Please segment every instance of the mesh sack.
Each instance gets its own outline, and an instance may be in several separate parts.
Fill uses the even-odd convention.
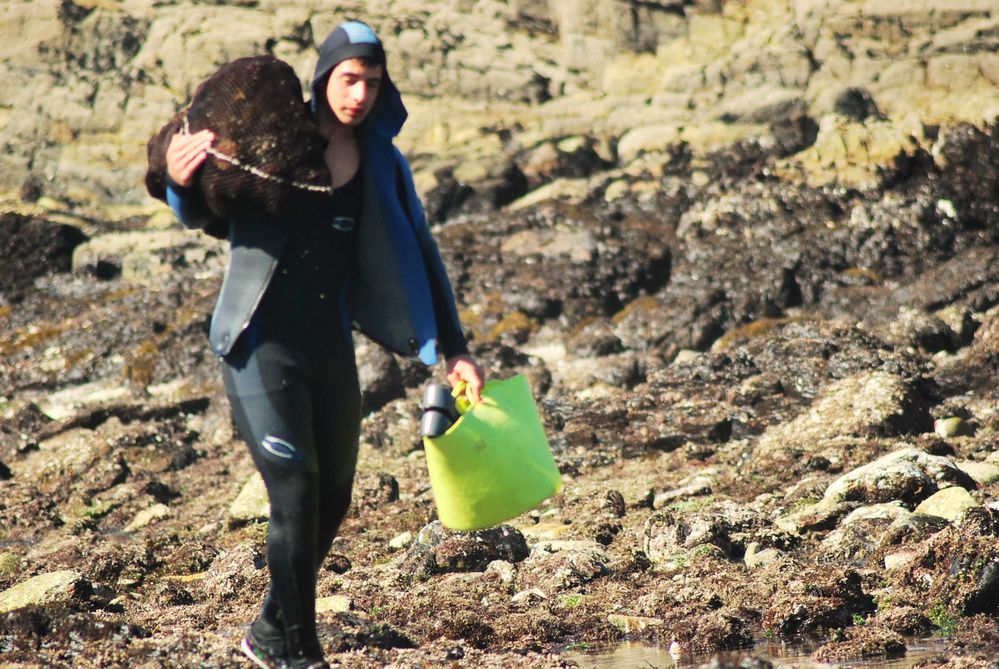
[[[326,145],[303,97],[299,79],[289,64],[270,56],[240,58],[224,66],[196,87],[190,106],[175,116],[151,139],[147,148],[149,167],[146,177],[147,190],[155,197],[165,199],[166,173],[166,146],[177,131],[193,133],[206,128],[214,132],[217,137],[197,178],[197,185],[208,209],[218,217],[230,219],[248,216],[302,214],[328,205],[331,199],[330,175],[323,156]]]
[[[166,201],[167,172],[166,149],[172,136],[183,129],[183,118],[186,113],[186,109],[178,113],[153,136],[147,143],[147,169],[145,177],[145,186],[151,196],[162,201]]]

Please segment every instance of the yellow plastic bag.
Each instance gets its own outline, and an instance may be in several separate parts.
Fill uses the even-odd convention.
[[[520,515],[561,490],[562,481],[553,457],[527,380],[521,374],[510,379],[486,381],[481,401],[473,405],[441,436],[423,438],[428,470],[440,521],[447,527],[458,530],[475,530],[493,526]]]

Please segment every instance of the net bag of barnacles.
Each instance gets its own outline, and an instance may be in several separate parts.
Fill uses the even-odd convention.
[[[148,166],[145,184],[151,196],[166,200],[166,149],[172,136],[178,132],[192,133],[208,128],[217,136],[195,182],[210,212],[223,219],[277,215],[298,215],[321,208],[330,202],[330,176],[323,157],[326,143],[318,133],[317,126],[303,97],[299,79],[290,65],[270,55],[237,59],[225,65],[197,86],[189,106],[177,114],[151,138],[147,146]]]

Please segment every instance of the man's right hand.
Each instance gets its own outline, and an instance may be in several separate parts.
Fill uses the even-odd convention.
[[[167,171],[171,180],[178,185],[186,188],[192,184],[195,174],[207,158],[207,150],[215,140],[215,136],[212,131],[205,129],[192,134],[177,133],[171,139],[166,152]]]

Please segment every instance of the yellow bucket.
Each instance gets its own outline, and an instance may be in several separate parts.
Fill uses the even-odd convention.
[[[474,404],[441,436],[423,438],[428,470],[439,518],[444,526],[457,530],[473,530],[494,526],[522,514],[561,490],[562,483],[529,386],[525,377],[518,375],[509,379],[486,381],[480,402]]]

